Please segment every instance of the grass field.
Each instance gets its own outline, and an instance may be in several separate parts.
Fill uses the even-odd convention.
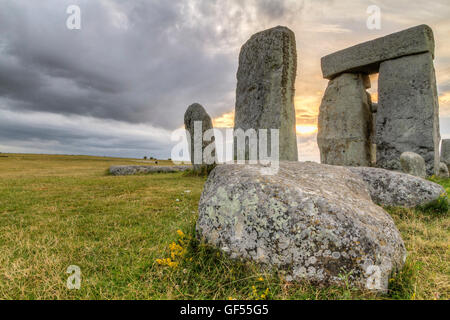
[[[0,299],[265,299],[450,299],[449,238],[450,216],[444,213],[393,208],[388,209],[401,232],[408,251],[407,263],[402,273],[393,276],[388,295],[377,296],[347,287],[317,288],[306,283],[293,285],[285,282],[278,274],[261,274],[255,266],[230,261],[219,253],[192,240],[197,208],[205,178],[189,176],[184,173],[144,175],[117,177],[107,175],[108,166],[126,164],[149,164],[140,160],[81,156],[71,156],[0,154]],[[81,268],[81,289],[67,290],[67,269],[71,264]],[[450,192],[450,180],[440,180],[441,184]],[[163,259],[171,257],[170,263]]]

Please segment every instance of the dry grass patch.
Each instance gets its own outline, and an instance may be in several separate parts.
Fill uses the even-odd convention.
[[[404,272],[394,277],[389,295],[377,296],[348,287],[318,288],[308,284],[289,284],[275,273],[264,273],[254,266],[231,261],[218,252],[193,240],[198,204],[205,178],[181,173],[115,177],[105,174],[110,165],[152,164],[141,160],[79,156],[9,155],[0,159],[0,298],[5,299],[226,299],[432,299],[449,299],[449,215],[417,210],[389,209],[405,241],[409,255]],[[169,257],[171,243],[178,241],[178,229],[192,239],[184,244],[185,252],[175,269],[158,264],[156,260]],[[69,265],[78,265],[82,272],[81,290],[68,290],[66,286],[67,277],[66,270]],[[450,193],[450,180],[439,181]],[[167,161],[159,161],[158,165],[171,163]]]

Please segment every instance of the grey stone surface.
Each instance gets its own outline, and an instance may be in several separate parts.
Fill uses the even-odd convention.
[[[171,173],[190,170],[192,169],[192,166],[137,166],[139,165],[133,166],[129,166],[126,165],[122,166],[110,166],[109,173],[116,176],[129,175],[139,174],[156,173]]]
[[[409,55],[428,52],[434,57],[434,39],[432,29],[428,26],[424,25],[420,25],[408,29],[350,47],[331,54],[326,56],[321,59],[322,72],[324,78],[331,79],[341,73],[347,72],[364,73],[369,74],[377,72],[381,62]]]
[[[402,170],[405,173],[424,178],[426,177],[426,171],[425,160],[421,156],[416,153],[412,152],[405,152],[401,154],[400,158],[400,162]]]
[[[449,172],[448,168],[446,164],[442,162],[440,162],[438,176],[442,178],[448,178],[449,176]]]
[[[212,121],[210,117],[203,107],[203,106],[197,103],[194,103],[188,107],[185,113],[184,118],[185,129],[189,132],[190,136],[188,140],[191,161],[194,171],[201,171],[204,169],[211,170],[215,165],[212,161],[208,161],[204,154],[205,149],[210,145],[214,149],[211,153],[213,159],[217,159],[215,149],[215,140],[214,136],[210,141],[205,141],[204,134],[207,130],[213,129]],[[201,122],[201,130],[195,131],[195,122]],[[198,159],[195,158],[195,151],[194,149],[197,144],[199,153],[198,154]]]
[[[371,163],[371,145],[373,141],[373,124],[369,96],[365,89],[364,76],[360,74],[356,74],[344,73],[329,82],[320,106],[318,122],[318,133],[317,140],[320,151],[321,163],[336,165],[359,166],[369,166]]]
[[[450,139],[442,139],[441,148],[441,162],[443,162],[449,166],[450,166]]]
[[[306,280],[325,285],[343,282],[342,274],[348,274],[349,283],[362,288],[386,291],[390,274],[403,266],[406,253],[402,239],[391,217],[383,209],[372,202],[367,186],[360,178],[345,167],[323,165],[312,162],[281,162],[279,172],[274,175],[261,175],[261,165],[219,165],[211,173],[205,185],[199,204],[199,218],[197,224],[197,234],[199,238],[229,254],[233,258],[255,261],[265,267],[274,267],[285,271],[287,280]]]
[[[387,61],[381,64],[379,76],[379,97],[377,115],[377,130],[376,134],[377,152],[377,167],[394,170],[401,170],[400,161],[400,155],[404,152],[409,151],[417,153],[423,157],[425,161],[428,175],[436,174],[439,166],[439,145],[440,141],[439,124],[439,106],[437,96],[435,73],[431,53],[424,53]]]
[[[424,179],[407,174],[378,168],[355,167],[349,169],[360,176],[368,185],[370,194],[374,202],[384,206],[391,206],[414,207],[418,205],[424,205],[438,198],[445,193],[444,188],[440,185]]]
[[[235,129],[239,128],[245,131],[249,129],[279,129],[279,152],[280,160],[298,160],[296,133],[296,124],[294,104],[295,83],[297,64],[297,58],[295,36],[293,32],[285,27],[278,26],[255,34],[242,46],[239,57],[239,66],[237,74],[237,81],[235,115]],[[270,145],[270,138],[268,144]]]

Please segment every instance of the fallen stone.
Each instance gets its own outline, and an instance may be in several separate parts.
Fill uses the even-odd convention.
[[[393,170],[401,170],[400,155],[404,152],[410,151],[421,155],[425,160],[428,176],[435,175],[439,167],[439,145],[440,141],[439,124],[439,108],[434,67],[431,53],[425,53],[383,62],[380,67],[379,80],[379,98],[378,102],[376,139],[377,149],[377,167]]]
[[[321,163],[325,164],[349,166],[370,166],[372,159],[373,128],[372,113],[370,107],[369,95],[366,91],[367,84],[363,83],[368,80],[364,75],[356,74],[344,73],[329,82],[320,106],[318,121],[318,131],[317,140],[320,151]]]
[[[211,171],[214,167],[216,162],[215,138],[213,134],[211,137],[206,137],[205,134],[209,129],[210,134],[213,128],[212,121],[210,117],[203,107],[203,106],[197,103],[194,103],[188,107],[185,113],[184,118],[185,129],[189,132],[190,139],[188,141],[191,161],[194,171]]]
[[[449,172],[448,168],[446,164],[440,161],[439,170],[438,176],[441,178],[449,178]]]
[[[441,162],[443,162],[449,166],[450,166],[450,139],[442,139],[441,150]]]
[[[440,185],[424,179],[407,174],[378,168],[359,167],[349,168],[349,169],[360,176],[368,185],[370,194],[374,202],[383,206],[390,206],[413,207],[427,204],[439,198],[445,192],[444,188]]]
[[[415,176],[423,178],[427,177],[426,176],[426,171],[425,162],[423,158],[419,155],[417,153],[411,152],[405,152],[401,154],[400,158],[400,162],[402,169],[403,172]]]
[[[350,47],[336,52],[326,56],[321,59],[322,74],[324,78],[331,79],[343,72],[363,73],[370,74],[378,72],[381,62],[409,55],[429,52],[432,57],[434,57],[434,39],[432,29],[426,25],[420,25],[408,29]]]
[[[287,281],[297,281],[306,280],[323,285],[336,284],[345,284],[341,274],[346,274],[351,285],[372,290],[386,291],[391,273],[403,267],[406,255],[405,248],[399,232],[390,216],[383,209],[372,202],[367,186],[360,177],[344,167],[324,165],[311,162],[281,162],[278,173],[274,175],[262,175],[261,165],[219,165],[211,173],[205,185],[199,204],[199,216],[197,224],[197,234],[199,238],[229,254],[231,258],[255,261],[265,267],[274,267],[285,271]]]
[[[116,176],[129,175],[139,174],[156,173],[172,173],[176,172],[192,170],[192,166],[129,166],[126,165],[122,166],[110,166],[109,173]]]
[[[235,116],[235,129],[241,129],[245,131],[252,129],[256,130],[263,129],[279,129],[279,159],[297,161],[298,159],[296,133],[296,122],[294,105],[295,83],[297,64],[297,58],[295,36],[291,30],[285,27],[278,26],[255,34],[242,46],[239,57],[239,67],[237,73],[237,82]],[[269,134],[268,145],[268,150],[271,150],[271,142]],[[245,160],[249,159],[248,150],[245,155]],[[237,144],[235,139],[235,150]]]

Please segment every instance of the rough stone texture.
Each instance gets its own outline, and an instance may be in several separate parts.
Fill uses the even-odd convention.
[[[323,165],[312,162],[281,162],[278,174],[267,176],[261,175],[261,165],[219,165],[212,171],[207,181],[199,203],[199,218],[197,224],[197,233],[199,238],[229,254],[233,258],[255,261],[266,267],[275,267],[285,271],[288,280],[307,280],[321,284],[342,283],[341,273],[349,274],[350,284],[369,289],[386,290],[391,272],[402,267],[406,254],[402,239],[390,216],[383,209],[372,202],[366,185],[360,178],[345,167]],[[374,278],[378,279],[379,283],[373,283]]]
[[[237,74],[237,81],[235,115],[235,129],[241,128],[245,131],[249,129],[279,129],[279,152],[280,160],[298,161],[296,134],[296,124],[294,104],[295,83],[297,64],[297,60],[295,36],[293,32],[285,27],[278,26],[255,34],[245,43],[241,49],[239,57],[239,66]],[[270,151],[270,138],[267,145]],[[248,159],[248,151],[245,158]]]
[[[446,164],[442,162],[440,162],[438,176],[442,178],[448,178],[449,176],[449,172],[448,168]]]
[[[331,79],[340,74],[345,72],[364,73],[369,74],[378,72],[379,67],[381,62],[409,55],[428,52],[434,57],[434,39],[432,29],[424,24],[408,29],[350,47],[336,52],[326,56],[321,59],[322,72],[324,78]]]
[[[381,64],[379,76],[379,97],[377,115],[377,130],[376,134],[377,150],[377,167],[394,170],[401,170],[400,161],[400,155],[404,152],[409,151],[417,153],[423,157],[425,161],[428,175],[436,174],[439,167],[439,145],[440,141],[439,124],[439,110],[434,67],[431,53],[424,53],[387,61]]]
[[[204,133],[208,130],[213,129],[212,121],[210,117],[203,107],[203,106],[197,103],[194,103],[188,107],[185,113],[184,118],[185,129],[189,132],[190,136],[188,140],[191,162],[193,166],[194,171],[201,171],[206,168],[209,172],[215,165],[215,163],[209,163],[205,158],[203,153],[205,149],[212,143],[214,148],[213,155],[216,160],[215,143],[215,139],[216,138],[212,137],[211,141],[204,141],[203,137]],[[196,133],[194,132],[195,122],[202,121],[202,130]],[[201,150],[201,154],[199,153],[198,159],[195,159],[194,147],[197,143],[198,150]]]
[[[400,161],[401,167],[403,172],[409,174],[419,177],[424,178],[426,177],[426,168],[424,158],[417,154],[418,153],[410,152],[403,152],[400,157]]]
[[[436,199],[445,192],[444,188],[437,184],[427,180],[407,174],[378,168],[355,167],[349,169],[360,176],[368,185],[371,196],[374,202],[384,206],[393,206],[414,207],[418,205],[424,205]]]
[[[450,166],[450,139],[444,139],[442,140],[441,149],[441,162],[442,162],[448,165],[446,166]]]
[[[109,170],[110,174],[115,176],[128,175],[140,174],[153,173],[170,173],[190,170],[193,168],[190,166],[111,166]]]
[[[344,73],[329,82],[320,106],[318,122],[318,133],[317,140],[320,151],[321,163],[334,165],[355,166],[369,166],[371,163],[371,150],[373,126],[369,97],[365,89],[364,76],[360,74],[356,74]]]

